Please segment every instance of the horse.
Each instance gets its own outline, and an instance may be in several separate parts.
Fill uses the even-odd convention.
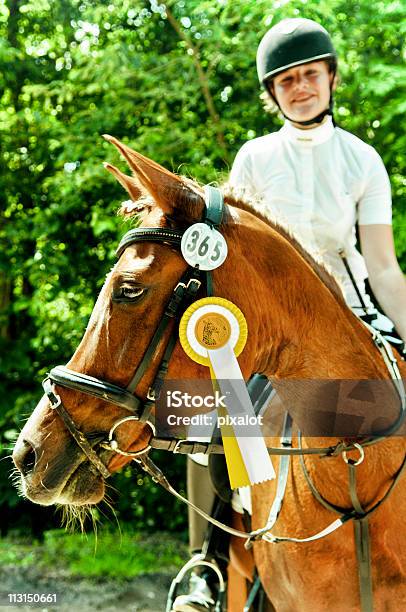
[[[136,413],[141,401],[154,415],[154,397],[150,392],[171,337],[174,343],[167,365],[167,379],[208,379],[208,369],[187,357],[176,336],[176,316],[157,332],[175,288],[190,286],[190,278],[182,283],[188,267],[173,238],[204,217],[205,195],[200,184],[172,173],[111,136],[106,136],[130,165],[131,177],[110,164],[104,164],[125,189],[133,202],[124,206],[123,214],[139,218],[143,237],[125,241],[119,249],[120,258],[104,282],[80,345],[58,379],[57,375],[22,429],[12,456],[20,474],[23,494],[31,501],[45,506],[57,503],[76,506],[99,503],[105,493],[105,478],[135,458],[145,457],[155,435],[149,417],[128,416],[129,404]],[[254,564],[269,600],[276,612],[347,612],[360,610],[360,597],[356,543],[352,524],[373,509],[369,517],[371,581],[374,610],[379,612],[406,609],[406,548],[402,539],[406,528],[402,512],[406,499],[405,488],[400,486],[406,443],[402,435],[382,436],[374,443],[362,444],[364,437],[332,437],[313,429],[306,433],[310,395],[299,398],[288,386],[285,395],[295,421],[304,433],[293,437],[293,455],[286,479],[283,503],[270,540],[251,538],[253,559],[236,537],[231,542],[231,562],[251,580]],[[224,215],[219,228],[229,247],[224,264],[211,272],[214,294],[228,299],[243,311],[249,330],[247,343],[238,360],[245,381],[255,373],[262,373],[276,384],[298,380],[374,380],[388,383],[391,389],[377,413],[387,424],[396,421],[400,400],[384,359],[369,330],[346,305],[340,287],[325,267],[304,249],[296,239],[256,204],[242,200],[232,189],[224,188]],[[277,479],[251,486],[253,534],[266,525],[270,508],[277,492]],[[335,521],[334,509],[342,509],[347,519],[323,537],[310,538]],[[241,612],[243,601],[229,603],[229,612]],[[206,295],[204,283],[194,287],[196,298]],[[310,452],[314,448],[331,449],[322,456]],[[396,358],[403,379],[406,375],[405,364]],[[272,459],[279,472],[283,457]],[[267,445],[275,446],[275,440],[266,438]],[[108,431],[110,444],[104,443]],[[234,525],[241,523],[235,514]]]

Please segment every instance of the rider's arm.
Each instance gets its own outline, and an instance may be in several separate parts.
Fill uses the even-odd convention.
[[[402,339],[406,342],[406,281],[397,261],[391,225],[381,224],[359,225],[359,233],[362,253],[365,259],[371,287],[378,301],[385,313],[393,322]]]
[[[391,198],[391,192],[389,178],[383,163],[377,152],[368,147],[365,163],[365,186],[358,205],[358,219],[361,250],[364,257],[372,290],[385,313],[393,322],[402,339],[406,341],[406,282],[396,258],[392,229]]]

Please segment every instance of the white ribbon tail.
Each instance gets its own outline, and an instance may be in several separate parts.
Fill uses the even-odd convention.
[[[208,351],[210,361],[221,391],[222,395],[226,396],[225,403],[236,438],[251,484],[255,484],[275,478],[275,472],[256,416],[237,359],[231,346],[227,343],[224,347]]]

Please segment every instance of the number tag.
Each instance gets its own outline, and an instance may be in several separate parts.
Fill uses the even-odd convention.
[[[198,265],[200,269],[205,271],[217,269],[226,259],[228,250],[226,241],[222,235],[215,229],[204,223],[196,223],[188,228],[183,235],[181,243],[181,251],[184,258],[188,264],[194,267]]]

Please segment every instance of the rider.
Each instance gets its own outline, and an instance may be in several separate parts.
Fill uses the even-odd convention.
[[[259,46],[257,56],[258,76],[269,100],[276,104],[285,119],[283,127],[277,132],[247,142],[238,153],[231,172],[230,182],[262,197],[266,208],[287,222],[303,244],[318,252],[341,282],[347,303],[359,314],[369,311],[373,325],[390,332],[394,324],[402,339],[406,340],[406,286],[404,277],[396,259],[391,223],[391,204],[390,183],[381,158],[375,150],[355,136],[335,126],[333,119],[333,95],[336,85],[337,56],[329,35],[322,26],[307,18],[284,19],[266,33]],[[367,276],[373,292],[385,313],[393,322],[376,312],[365,287]],[[362,255],[356,248],[355,224],[357,224]],[[355,281],[355,287],[348,273],[341,255],[344,255]]]
[[[389,180],[381,158],[375,150],[355,136],[337,127],[333,119],[333,95],[337,82],[337,55],[329,34],[320,24],[308,19],[294,18],[281,21],[267,32],[260,43],[257,54],[257,70],[267,103],[280,111],[286,120],[279,131],[246,142],[237,154],[230,176],[231,185],[262,197],[263,204],[275,217],[287,222],[305,246],[317,251],[341,282],[346,301],[358,315],[365,316],[372,325],[401,341],[406,341],[406,283],[396,258],[391,223],[391,197]],[[177,599],[173,607],[175,612],[185,612],[214,610],[214,595],[202,576],[193,576],[191,592]],[[199,498],[204,481],[209,489],[207,469],[198,466],[200,476],[196,478],[189,472],[188,493],[192,502]],[[202,522],[198,534],[192,522],[191,540],[195,550],[203,547]],[[366,288],[366,279],[386,316],[377,311]],[[356,223],[362,252],[357,249]],[[212,497],[206,499],[206,507],[212,503]]]

